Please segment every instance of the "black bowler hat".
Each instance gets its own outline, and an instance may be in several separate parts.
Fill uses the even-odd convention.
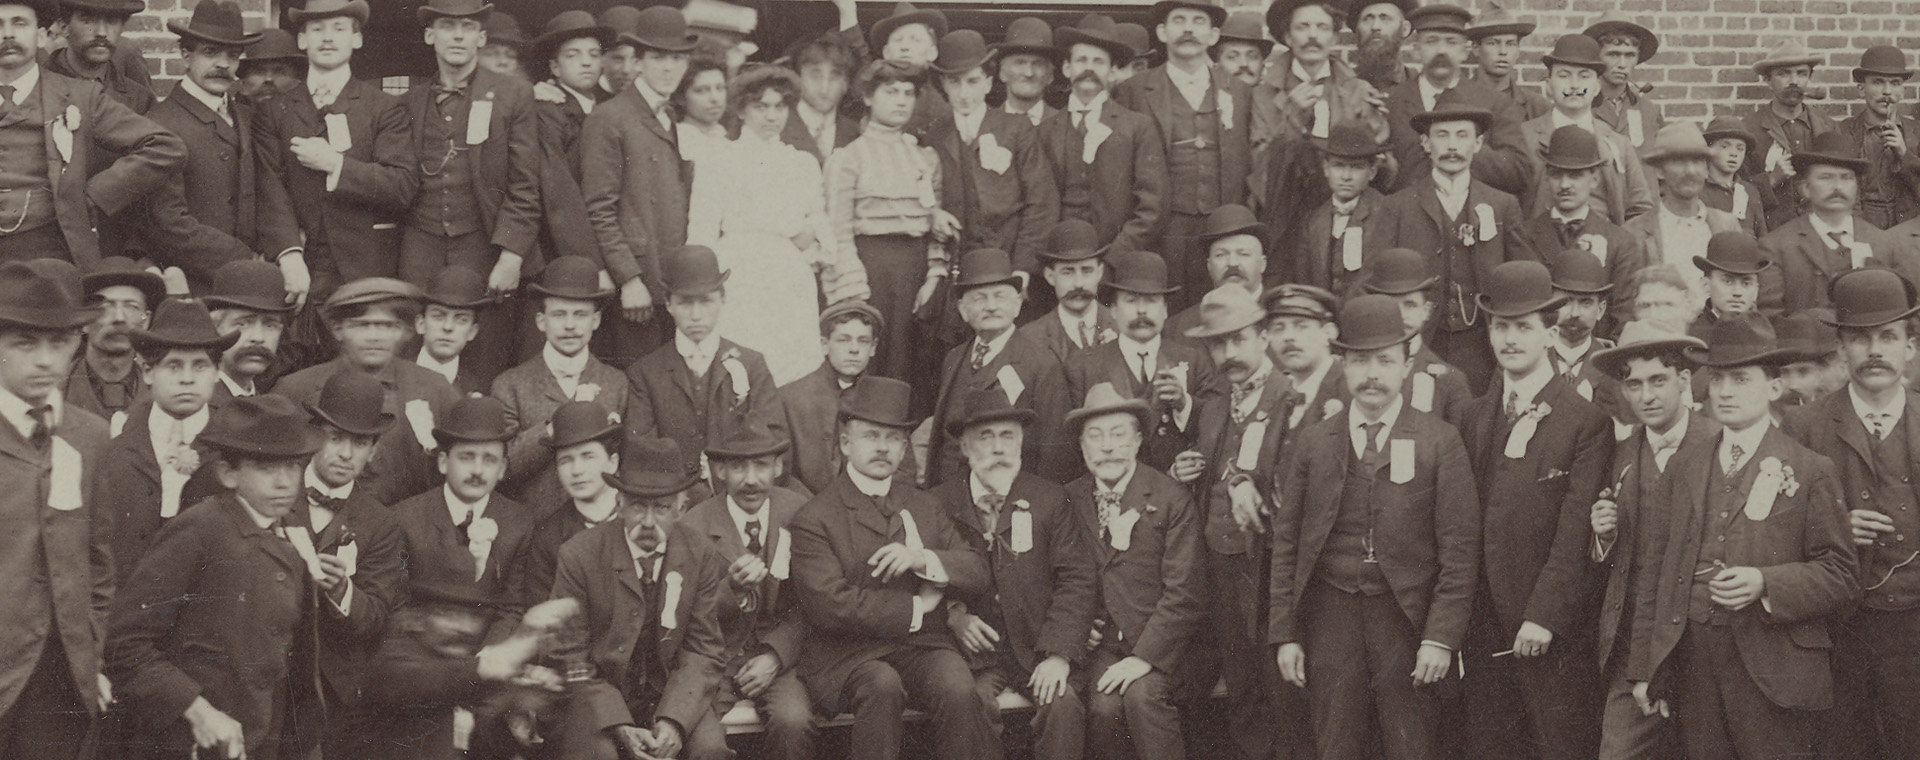
[[[975,425],[1005,421],[1015,421],[1024,426],[1032,424],[1038,415],[1031,409],[1014,407],[1008,400],[1005,392],[997,388],[983,388],[971,392],[963,399],[959,415],[947,421],[947,433],[957,436],[966,429]]]
[[[0,326],[45,330],[69,330],[91,323],[100,313],[100,309],[83,305],[78,270],[64,260],[38,259],[28,262],[13,261],[0,264]]]
[[[642,49],[651,49],[666,52],[689,52],[698,44],[698,36],[688,31],[684,13],[677,8],[656,4],[641,11],[634,18],[633,28],[620,33],[619,39]]]
[[[1101,284],[1112,289],[1147,295],[1163,295],[1177,292],[1181,288],[1169,285],[1167,266],[1163,258],[1158,254],[1150,251],[1130,250],[1119,250],[1108,253],[1106,259],[1111,275]]]
[[[235,398],[216,410],[196,442],[229,454],[255,459],[280,460],[309,458],[322,447],[323,435],[310,423],[309,416],[284,396],[265,394],[256,396]]]
[[[936,72],[949,75],[958,74],[977,68],[987,61],[991,54],[982,34],[969,28],[950,32],[939,38],[937,56],[930,66]]]
[[[1566,171],[1579,171],[1602,165],[1607,161],[1601,154],[1597,137],[1591,132],[1573,124],[1556,128],[1550,135],[1544,162],[1549,167]]]
[[[618,473],[602,475],[609,485],[627,495],[646,498],[672,495],[686,490],[698,480],[698,472],[687,472],[681,461],[681,451],[677,442],[669,438],[644,438],[632,442],[624,448]]]
[[[284,275],[276,264],[256,260],[241,260],[226,264],[215,270],[209,292],[200,299],[211,309],[237,308],[266,313],[286,313],[294,310],[294,305],[287,302]]]
[[[1404,248],[1392,248],[1375,255],[1369,278],[1363,286],[1366,292],[1397,296],[1426,290],[1439,278],[1430,274],[1424,257],[1416,251]]]
[[[1790,160],[1796,172],[1804,173],[1812,165],[1828,165],[1846,168],[1858,173],[1866,171],[1867,161],[1862,157],[1859,142],[1841,131],[1835,130],[1815,135],[1808,149],[1791,155]]]
[[[59,4],[62,8],[69,10],[83,10],[108,15],[130,16],[146,10],[144,2],[136,0],[62,0]],[[35,7],[38,13],[38,4],[30,7]],[[42,21],[51,20],[43,17]]]
[[[874,23],[870,36],[870,45],[872,50],[879,51],[885,48],[892,33],[901,26],[917,23],[927,26],[932,32],[931,36],[936,40],[946,35],[949,30],[948,22],[944,13],[936,9],[919,9],[909,2],[902,1],[896,4],[890,15]]]
[[[1585,68],[1600,73],[1606,71],[1607,65],[1601,56],[1601,48],[1597,39],[1583,34],[1567,34],[1557,39],[1553,48],[1541,57],[1544,66],[1563,65]]]
[[[1371,351],[1404,343],[1415,335],[1416,331],[1407,329],[1394,297],[1382,294],[1368,294],[1354,297],[1341,307],[1338,320],[1338,337],[1331,341],[1332,345],[1344,351]]]
[[[1415,114],[1411,118],[1411,126],[1418,134],[1426,134],[1433,124],[1455,121],[1473,121],[1482,135],[1489,130],[1494,118],[1493,111],[1481,104],[1470,102],[1474,99],[1466,95],[1455,96],[1457,89],[1441,94],[1436,100],[1436,108],[1431,111]]]
[[[550,417],[551,435],[547,444],[554,449],[562,449],[591,441],[614,438],[607,443],[610,450],[621,429],[621,424],[617,417],[598,402],[586,401],[571,401],[558,406]]]
[[[205,305],[194,300],[174,299],[161,302],[147,328],[131,331],[129,337],[136,350],[143,351],[179,348],[186,349],[202,349],[223,352],[237,342],[240,336],[238,331],[223,334],[219,333]]]
[[[1214,241],[1228,236],[1244,234],[1252,235],[1261,240],[1263,247],[1269,231],[1267,226],[1260,222],[1248,207],[1238,204],[1223,204],[1210,212],[1200,235],[1202,244],[1210,246]]]
[[[1823,360],[1838,351],[1839,345],[1836,328],[1829,324],[1833,319],[1833,312],[1825,309],[1810,309],[1805,311],[1776,317],[1773,322],[1777,338],[1781,346],[1797,353],[1796,362],[1815,362]]]
[[[1002,57],[1014,54],[1030,54],[1046,57],[1057,61],[1061,55],[1059,49],[1055,47],[1053,31],[1050,25],[1044,20],[1034,17],[1023,17],[1014,20],[1009,24],[1001,42],[993,46],[995,52]]]
[[[549,263],[543,270],[541,281],[527,286],[528,291],[540,297],[550,297],[581,301],[596,302],[610,298],[614,293],[613,289],[603,288],[599,279],[600,269],[592,260],[582,256],[561,256]]]
[[[313,419],[357,436],[377,436],[382,434],[395,422],[395,416],[384,409],[385,393],[383,383],[372,375],[354,370],[343,370],[335,373],[324,383],[317,397],[304,406]]]
[[[1906,319],[1920,310],[1917,305],[1914,285],[1892,269],[1868,267],[1842,273],[1830,282],[1828,289],[1835,313],[1831,319],[1821,318],[1823,322],[1838,328],[1871,328]]]
[[[1757,140],[1754,134],[1746,128],[1744,124],[1739,118],[1731,116],[1719,116],[1710,121],[1703,133],[1703,139],[1711,143],[1727,137],[1731,137],[1742,140],[1746,144],[1748,153],[1752,153],[1757,145]]]
[[[1889,45],[1878,45],[1867,48],[1862,54],[1859,66],[1852,70],[1853,80],[1857,83],[1863,81],[1868,75],[1889,76],[1910,79],[1914,72],[1907,68],[1907,61],[1904,53],[1900,48]]]
[[[259,62],[275,60],[285,60],[304,65],[306,61],[305,54],[299,50],[292,34],[279,28],[269,27],[261,31],[259,40],[247,47],[240,63],[240,69],[246,69],[248,62]]]
[[[1226,20],[1229,12],[1216,0],[1158,0],[1148,12],[1154,26],[1164,23],[1173,10],[1181,8],[1190,8],[1203,11],[1210,17],[1214,26],[1219,28]]]
[[[1012,285],[1017,289],[1024,290],[1025,280],[1012,266],[1009,254],[999,249],[981,248],[963,254],[959,262],[959,273],[951,286],[956,297],[969,290],[990,285],[1007,284]]]
[[[1602,294],[1611,291],[1614,285],[1609,278],[1605,265],[1591,252],[1576,248],[1561,252],[1550,261],[1552,287],[1565,292],[1586,295]]]
[[[541,35],[534,39],[529,49],[531,59],[537,61],[550,61],[556,50],[564,43],[576,38],[589,37],[600,42],[603,49],[611,46],[615,34],[612,28],[597,21],[587,11],[575,9],[559,13],[548,22]]]
[[[1737,230],[1730,230],[1714,234],[1709,241],[1705,256],[1693,256],[1693,263],[1704,273],[1710,274],[1714,270],[1743,275],[1755,275],[1770,267],[1772,262],[1766,257],[1757,239],[1753,236]]]
[[[306,22],[335,17],[348,17],[356,19],[363,28],[370,18],[370,7],[366,0],[308,0],[303,7],[289,7],[286,13],[291,24],[296,28],[302,27]]]
[[[1039,255],[1051,261],[1079,261],[1095,257],[1100,254],[1099,236],[1092,224],[1082,219],[1066,219],[1055,224],[1049,231],[1044,248]]]
[[[785,439],[774,435],[766,426],[757,423],[737,427],[726,440],[710,442],[705,452],[710,460],[730,460],[751,459],[781,454],[789,450],[789,442]]]
[[[661,261],[662,279],[669,293],[682,296],[702,295],[719,290],[730,276],[730,271],[721,270],[715,252],[709,247],[697,245],[687,245],[667,254]],[[593,281],[597,289],[597,269]]]
[[[495,11],[487,17],[484,27],[488,45],[503,44],[517,47],[524,46],[527,41],[518,19],[509,13]]]
[[[424,293],[424,302],[454,309],[474,309],[493,302],[493,298],[488,295],[485,280],[477,272],[462,266],[447,266],[435,275]]]
[[[1291,25],[1292,17],[1297,10],[1309,6],[1317,5],[1322,7],[1332,19],[1335,32],[1350,24],[1352,15],[1346,4],[1337,0],[1274,0],[1266,8],[1264,18],[1267,30],[1276,39],[1285,35]]]
[[[1317,146],[1324,155],[1354,159],[1370,159],[1388,151],[1390,146],[1381,144],[1375,137],[1373,131],[1362,122],[1355,120],[1345,120],[1335,124],[1329,129],[1328,137],[1317,142]]]
[[[168,29],[182,38],[234,47],[245,47],[258,41],[262,38],[260,33],[247,34],[240,6],[231,0],[201,0],[195,6],[188,22],[170,21],[167,25]]]
[[[855,419],[894,428],[913,428],[918,422],[909,413],[911,386],[901,380],[863,374],[852,386],[842,393],[838,413],[840,419]]]
[[[1534,261],[1519,260],[1502,263],[1494,269],[1483,292],[1475,296],[1480,310],[1495,316],[1511,318],[1558,309],[1566,301],[1566,296],[1555,291],[1550,271],[1545,265]]]
[[[482,0],[429,0],[416,9],[417,20],[424,26],[431,25],[435,19],[442,17],[485,19],[493,12],[493,5]]]
[[[148,310],[155,309],[166,297],[166,283],[160,275],[148,270],[135,261],[125,257],[114,256],[100,259],[81,277],[80,284],[84,298],[90,298],[103,288],[114,286],[127,286],[140,290],[146,299]]]
[[[1074,44],[1086,44],[1104,49],[1110,54],[1114,67],[1124,66],[1136,56],[1136,52],[1121,36],[1114,20],[1105,14],[1089,13],[1075,26],[1062,27],[1055,32],[1056,49],[1064,56]]]
[[[458,443],[503,442],[513,438],[513,433],[506,420],[506,407],[500,400],[489,396],[474,396],[459,399],[445,409],[431,432],[443,451]]]
[[[1707,349],[1689,348],[1686,352],[1687,357],[1702,366],[1723,369],[1751,366],[1783,366],[1798,360],[1799,352],[1781,347],[1771,325],[1756,313],[1739,318],[1722,319],[1716,323],[1707,338]]]
[[[1218,44],[1233,42],[1245,43],[1255,45],[1263,57],[1269,55],[1276,42],[1263,34],[1264,29],[1261,14],[1251,10],[1237,10],[1228,14],[1226,21],[1220,24],[1220,39]]]

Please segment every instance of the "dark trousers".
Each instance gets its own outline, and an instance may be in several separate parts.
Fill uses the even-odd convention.
[[[1310,712],[1306,693],[1280,679],[1271,648],[1266,645],[1267,574],[1263,569],[1262,550],[1232,556],[1206,551],[1209,621],[1189,646],[1179,701],[1193,709],[1222,709],[1206,706],[1217,681],[1224,681],[1226,693],[1225,722],[1230,731],[1225,743],[1232,747],[1233,757],[1248,760],[1295,757],[1296,749],[1306,747],[1311,739],[1307,729]]]
[[[1165,259],[1172,284],[1180,287],[1178,291],[1167,296],[1168,313],[1177,313],[1197,303],[1213,286],[1207,267],[1208,250],[1201,237],[1208,216],[1168,211],[1162,215],[1162,230],[1159,249]],[[1247,276],[1258,279],[1258,274],[1249,272]]]
[[[1885,611],[1862,608],[1839,624],[1829,627],[1836,633],[1833,660],[1836,706],[1819,717],[1820,756],[1824,758],[1886,758],[1893,760],[1920,759],[1920,609]]]
[[[1027,685],[1032,674],[1019,672],[1018,666],[994,665],[975,672],[977,694],[997,736],[1005,735],[997,700],[999,694],[1010,689],[1022,694],[1036,705],[1030,724],[1034,736],[1033,757],[1037,760],[1079,760],[1084,757],[1087,724],[1085,704],[1078,685],[1085,679],[1078,673],[1069,674],[1067,693],[1046,704],[1040,704]]]
[[[1689,760],[1764,760],[1814,757],[1815,713],[1779,707],[1760,691],[1742,660],[1733,627],[1688,624],[1676,653],[1685,659],[1678,682],[1679,694],[1675,707]]]
[[[964,658],[955,650],[902,646],[891,654],[856,666],[848,677],[842,694],[856,720],[851,730],[851,759],[856,760],[894,760],[901,755],[903,730],[902,711],[910,706],[930,713],[934,742],[930,756],[950,760],[999,760],[1002,746],[977,696],[975,682]]]
[[[39,661],[14,702],[0,717],[0,758],[83,758],[93,721],[80,692],[73,682],[69,664],[57,634],[50,634],[44,643]]]
[[[814,749],[818,734],[814,719],[814,712],[808,692],[793,670],[789,670],[775,678],[753,703],[766,728],[762,756],[776,760],[809,760],[814,757]],[[718,745],[714,747],[688,745],[691,756],[726,756],[725,731],[720,721],[726,710],[731,709],[732,703],[724,699],[702,724],[712,724],[716,731],[701,734],[704,741],[718,738]],[[723,692],[734,692],[729,680],[722,685]]]
[[[1179,714],[1174,702],[1179,679],[1156,668],[1132,683],[1124,692],[1115,694],[1103,693],[1094,688],[1107,669],[1124,658],[1115,645],[1103,645],[1092,654],[1082,689],[1087,698],[1088,725],[1087,732],[1087,753],[1097,760],[1184,760],[1185,750]]]
[[[1319,760],[1362,760],[1378,757],[1394,760],[1422,760],[1437,757],[1438,699],[1434,687],[1415,685],[1412,676],[1422,633],[1414,628],[1392,593],[1369,595],[1351,594],[1316,580],[1307,590],[1305,641],[1308,692],[1312,705],[1314,731]]]
[[[1647,716],[1640,709],[1632,694],[1632,683],[1621,674],[1615,674],[1609,681],[1603,710],[1600,760],[1658,760],[1680,756],[1679,739],[1673,721],[1659,715]]]
[[[454,236],[446,236],[409,226],[403,231],[400,262],[400,278],[424,289],[445,267],[458,266],[477,273],[483,278],[490,277],[499,255],[485,234],[478,232]],[[461,363],[486,378],[494,377],[512,366],[517,332],[514,317],[518,306],[512,298],[504,301],[480,307],[475,313],[480,335],[462,353]]]
[[[10,234],[0,234],[0,262],[25,261],[41,258],[54,258],[71,261],[71,257],[63,234],[57,222],[51,222],[29,230],[20,231]],[[158,305],[149,305],[152,309]]]
[[[856,236],[855,241],[856,251],[866,271],[870,293],[869,303],[881,313],[885,322],[869,373],[914,382],[925,378],[915,368],[913,344],[914,302],[927,274],[927,238],[902,235]]]
[[[1545,654],[1535,657],[1491,656],[1495,652],[1511,649],[1513,639],[1485,608],[1476,609],[1470,630],[1463,683],[1468,756],[1477,760],[1590,760],[1598,755],[1603,690],[1591,639],[1557,634]]]

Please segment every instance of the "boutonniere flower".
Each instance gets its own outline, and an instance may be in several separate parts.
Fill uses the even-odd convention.
[[[1799,484],[1791,467],[1783,464],[1777,457],[1768,457],[1759,464],[1759,476],[1779,481],[1778,492],[1791,498],[1798,492]]]
[[[1534,404],[1522,414],[1522,418],[1538,421],[1551,414],[1552,410],[1550,405],[1544,402]]]
[[[576,391],[574,395],[574,400],[579,401],[592,401],[596,399],[602,389],[596,383],[581,383],[576,386]]]
[[[1473,225],[1468,223],[1461,223],[1456,232],[1463,246],[1472,246],[1477,233]]]
[[[198,451],[190,447],[182,446],[170,455],[167,463],[168,467],[178,474],[184,476],[190,476],[196,472],[200,465],[200,459]]]
[[[1524,411],[1511,430],[1504,452],[1507,458],[1518,459],[1525,456],[1527,447],[1538,428],[1539,422],[1552,412],[1551,406],[1543,402],[1534,404]]]
[[[1117,332],[1111,327],[1102,327],[1099,333],[1099,339],[1102,344],[1117,340]]]
[[[1579,236],[1578,243],[1581,248],[1595,256],[1604,267],[1607,263],[1608,245],[1606,238],[1597,234],[1589,233]]]
[[[1344,409],[1344,405],[1342,401],[1338,399],[1328,399],[1324,405],[1324,417],[1331,418],[1341,413]]]
[[[470,543],[490,543],[498,537],[498,527],[496,521],[491,518],[481,517],[473,521],[466,531]]]

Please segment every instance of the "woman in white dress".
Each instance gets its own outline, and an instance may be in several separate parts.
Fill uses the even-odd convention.
[[[688,71],[673,99],[681,114],[676,131],[682,159],[693,164],[696,177],[707,160],[726,149],[730,143],[723,119],[728,107],[728,74],[721,62],[697,57],[690,62]]]
[[[828,304],[850,298],[866,298],[864,271],[859,262],[828,261],[822,241],[829,239],[822,174],[815,158],[784,143],[780,136],[798,95],[798,77],[781,67],[761,66],[742,72],[735,80],[728,103],[742,122],[740,137],[698,165],[691,194],[687,243],[710,246],[731,274],[726,287],[727,303],[719,332],[727,338],[763,354],[775,381],[783,385],[818,368],[823,358],[817,326],[822,288]]]

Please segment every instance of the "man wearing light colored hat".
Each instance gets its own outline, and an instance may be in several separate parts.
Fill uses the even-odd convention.
[[[1633,77],[1638,66],[1655,56],[1659,49],[1659,39],[1654,32],[1621,10],[1615,9],[1605,13],[1581,33],[1599,42],[1601,56],[1607,65],[1602,74],[1593,107],[1594,116],[1620,134],[1625,136],[1634,148],[1645,151],[1649,142],[1665,125],[1659,105]]]
[[[1467,37],[1474,44],[1473,59],[1477,66],[1469,80],[1478,82],[1497,93],[1504,95],[1518,105],[1524,119],[1530,120],[1546,115],[1554,105],[1535,87],[1523,85],[1518,70],[1520,43],[1536,29],[1536,23],[1521,20],[1501,6],[1490,4],[1489,9],[1479,14],[1466,30]]]
[[[1915,72],[1908,68],[1904,51],[1892,45],[1876,45],[1865,50],[1852,73],[1865,107],[1839,123],[1839,131],[1858,142],[1868,167],[1859,176],[1860,189],[1858,211],[1862,218],[1883,230],[1920,215],[1920,124],[1902,104],[1906,85]]]
[[[1772,97],[1743,118],[1743,127],[1756,138],[1742,174],[1759,186],[1770,226],[1777,227],[1807,211],[1807,203],[1796,183],[1797,168],[1790,159],[1795,155],[1812,148],[1816,136],[1838,129],[1835,121],[1805,101],[1824,98],[1823,94],[1810,97],[1814,69],[1826,59],[1809,51],[1795,34],[1782,39],[1770,48],[1762,59],[1752,65],[1753,73],[1767,85]]]
[[[1635,160],[1639,146],[1595,118],[1592,108],[1600,77],[1607,65],[1601,58],[1599,42],[1585,35],[1569,34],[1558,39],[1553,49],[1541,57],[1547,72],[1545,87],[1553,106],[1552,112],[1521,124],[1523,139],[1534,157],[1540,188],[1527,207],[1535,214],[1557,207],[1556,197],[1561,189],[1556,172],[1593,170],[1598,180],[1592,190],[1592,205],[1616,225],[1653,209],[1654,198],[1640,161]],[[1592,157],[1585,167],[1568,166],[1566,154],[1554,150],[1554,135],[1570,125],[1591,136],[1597,144],[1592,151],[1580,151]],[[1558,152],[1559,163],[1546,160]]]
[[[1776,267],[1761,276],[1760,309],[1765,313],[1794,312],[1831,305],[1828,283],[1844,271],[1870,265],[1892,268],[1910,280],[1920,279],[1920,248],[1869,223],[1858,213],[1859,179],[1868,167],[1857,141],[1835,130],[1822,133],[1790,158],[1797,184],[1807,202],[1805,214],[1779,223],[1759,242]]]
[[[1708,241],[1718,233],[1741,229],[1745,225],[1732,214],[1710,205],[1706,199],[1713,176],[1711,162],[1716,160],[1699,128],[1690,122],[1678,121],[1661,129],[1650,144],[1643,147],[1643,157],[1659,185],[1659,202],[1655,210],[1628,221],[1624,227],[1642,242],[1646,265],[1669,265],[1682,272],[1691,271],[1687,265],[1693,257],[1704,255]],[[1729,173],[1728,178],[1734,182],[1745,182]],[[1756,206],[1752,216],[1763,216]]]

